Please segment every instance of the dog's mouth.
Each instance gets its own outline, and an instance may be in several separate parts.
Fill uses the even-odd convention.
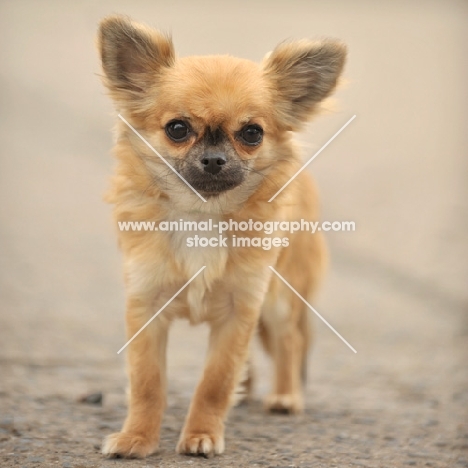
[[[244,180],[244,175],[243,171],[237,168],[233,168],[226,171],[222,171],[218,174],[211,174],[198,170],[188,169],[184,175],[185,170],[180,173],[195,190],[208,197],[212,197],[233,189],[241,185]]]
[[[219,194],[233,189],[240,185],[242,181],[232,180],[226,180],[222,179],[220,180],[214,180],[198,181],[200,180],[190,182],[194,189],[198,191],[207,196],[215,196]],[[215,178],[212,176],[213,180]]]

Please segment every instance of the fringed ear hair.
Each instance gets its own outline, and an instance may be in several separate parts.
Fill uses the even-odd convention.
[[[275,103],[277,107],[280,119],[286,127],[294,129],[299,127],[310,118],[319,103],[333,91],[344,66],[346,55],[346,46],[341,42],[334,40],[329,39],[321,41],[313,41],[303,40],[283,43],[276,47],[264,60],[264,72],[277,94]]]
[[[122,16],[110,16],[101,21],[98,36],[98,45],[105,77],[104,81],[111,94],[112,98],[117,101],[126,99],[130,97],[135,98],[141,97],[149,87],[155,83],[163,68],[172,66],[175,60],[174,48],[170,38],[159,32],[133,22]]]

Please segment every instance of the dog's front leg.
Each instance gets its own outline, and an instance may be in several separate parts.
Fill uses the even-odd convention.
[[[256,326],[260,311],[242,305],[222,319],[211,324],[210,342],[207,360],[202,379],[198,386],[192,401],[188,416],[177,447],[177,452],[189,454],[207,454],[214,453],[218,454],[224,452],[224,420],[230,405],[232,396],[240,377],[248,354],[249,343]]]
[[[156,317],[128,346],[128,368],[130,380],[129,410],[127,418],[121,432],[112,434],[105,439],[102,452],[109,456],[116,456],[142,458],[156,451],[159,441],[160,426],[166,401],[166,377],[165,372],[168,323],[163,317]],[[126,316],[127,338],[132,338],[143,326],[151,316],[153,312],[153,301],[144,301],[140,299],[128,299]]]

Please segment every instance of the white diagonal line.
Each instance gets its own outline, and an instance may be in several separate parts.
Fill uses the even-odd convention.
[[[198,272],[193,275],[191,279],[180,288],[159,310],[159,311],[154,314],[140,329],[131,339],[127,341],[127,343],[116,353],[119,354],[149,325],[168,305],[194,280],[199,274],[202,271],[207,267],[203,266]]]
[[[119,113],[118,116],[137,136],[157,155],[176,175],[204,202],[206,201],[187,181],[179,172],[177,172],[175,168],[165,160],[157,150],[153,148],[133,126]]]
[[[287,183],[283,185],[283,187],[278,190],[268,201],[269,203],[273,200],[303,171],[322,151],[342,132],[356,117],[354,114],[348,121],[347,123],[342,126],[340,130],[335,133],[321,148],[321,149],[314,154],[293,176],[289,179]]]
[[[337,332],[319,313],[300,295],[282,276],[271,266],[268,267],[289,287],[302,301],[335,333],[354,353],[358,353],[357,352],[342,336],[342,335]]]

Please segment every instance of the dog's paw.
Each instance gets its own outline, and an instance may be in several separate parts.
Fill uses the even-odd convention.
[[[218,435],[202,433],[191,433],[185,434],[183,433],[177,445],[176,451],[181,454],[210,456],[211,455],[224,453],[224,439],[223,435]]]
[[[298,414],[302,412],[304,407],[302,398],[300,394],[272,394],[267,396],[264,402],[264,406],[266,410],[273,413],[290,414]]]
[[[138,434],[123,432],[112,434],[106,437],[102,446],[102,453],[110,458],[115,458],[119,457],[128,458],[143,458],[153,453],[157,450],[158,443],[154,442],[143,436]]]

